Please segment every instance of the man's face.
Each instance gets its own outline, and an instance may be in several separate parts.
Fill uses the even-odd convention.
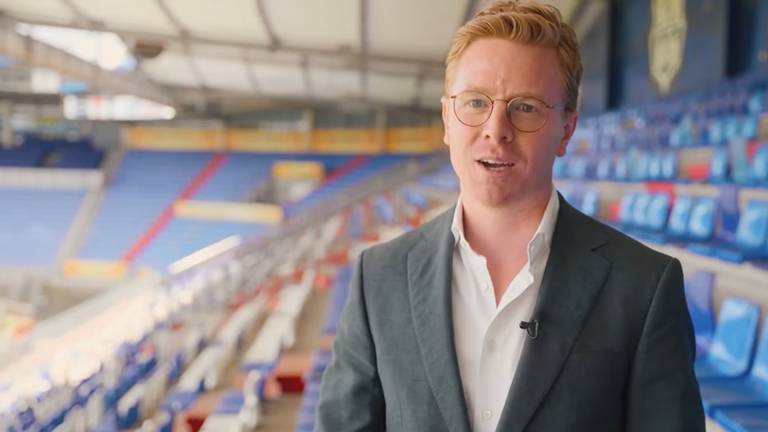
[[[576,126],[576,114],[545,108],[547,120],[542,128],[534,132],[520,132],[508,121],[505,102],[494,101],[490,118],[480,126],[468,126],[459,121],[453,110],[453,98],[443,97],[442,109],[445,132],[444,141],[449,146],[451,162],[459,178],[463,203],[498,208],[547,194],[552,181],[552,166],[555,157],[564,155],[567,143]],[[481,39],[472,43],[457,61],[448,96],[467,91],[481,92],[493,99],[510,99],[520,96],[533,97],[553,106],[563,106],[564,86],[555,49],[500,39]]]

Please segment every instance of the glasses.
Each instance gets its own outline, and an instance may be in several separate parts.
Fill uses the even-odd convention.
[[[503,99],[493,99],[483,93],[471,91],[466,91],[449,97],[453,100],[453,109],[457,118],[462,124],[472,127],[480,126],[486,122],[491,116],[495,101],[506,102],[506,116],[510,123],[518,130],[524,132],[535,132],[542,128],[547,122],[550,110],[564,111],[564,107],[560,107],[548,104],[536,98],[530,97],[517,97],[509,100]]]

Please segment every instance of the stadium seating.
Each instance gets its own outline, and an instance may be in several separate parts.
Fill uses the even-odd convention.
[[[102,260],[115,260],[121,258],[137,240],[151,225],[174,201],[191,180],[214,156],[209,153],[188,153],[132,151],[127,153],[105,194],[101,209],[88,233],[84,246],[79,256],[83,258]]]
[[[709,350],[714,334],[713,289],[714,276],[711,272],[699,271],[689,275],[685,279],[685,294],[695,333],[697,352],[697,356],[704,354]]]
[[[708,415],[713,416],[716,409],[729,406],[762,405],[764,409],[768,410],[768,333],[766,325],[768,321],[766,319],[750,373],[744,377],[719,380],[705,380],[700,383],[703,404]]]
[[[739,406],[735,407],[725,407],[714,410],[714,419],[729,432],[760,432],[768,430],[768,407],[764,406]]]
[[[29,135],[24,137],[22,145],[10,148],[0,148],[0,167],[22,167],[26,168],[41,167],[85,169],[95,169],[99,167],[104,154],[103,150],[94,148],[91,140],[86,138],[72,141],[55,138],[43,138]]]
[[[3,207],[3,223],[0,227],[0,264],[13,266],[54,266],[58,251],[78,211],[86,193],[80,190],[11,188],[2,187],[0,191],[0,202],[5,203]]]
[[[298,202],[289,204],[284,207],[285,214],[289,217],[293,216],[312,207],[345,189],[389,168],[408,159],[408,156],[400,155],[378,155],[358,159],[360,162],[350,170],[342,175],[325,182],[318,188]]]
[[[717,318],[717,324],[709,350],[695,361],[695,369],[696,375],[700,382],[715,378],[736,378],[745,375],[748,371],[752,360],[752,356],[757,335],[759,315],[759,307],[747,300],[731,297],[724,301]]]

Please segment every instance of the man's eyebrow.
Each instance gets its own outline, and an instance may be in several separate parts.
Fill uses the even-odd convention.
[[[544,96],[536,93],[527,91],[523,91],[508,95],[507,95],[502,99],[512,99],[521,97],[528,98],[533,98],[544,101],[545,100]],[[465,89],[458,92],[456,94],[469,91],[482,93],[488,96],[493,98],[492,92],[489,92],[486,88],[470,86]]]

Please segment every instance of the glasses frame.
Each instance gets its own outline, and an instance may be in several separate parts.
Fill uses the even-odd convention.
[[[509,108],[513,101],[524,99],[532,99],[541,103],[550,110],[565,112],[566,108],[563,106],[552,105],[536,97],[530,96],[519,96],[509,99],[503,99],[501,98],[495,99],[480,91],[464,91],[448,97],[452,100],[453,112],[459,122],[469,127],[479,127],[486,123],[491,117],[497,101],[505,102],[505,109],[507,121],[518,131],[526,133],[533,133],[542,129],[547,123],[549,119],[549,111],[546,112],[546,117],[541,126],[533,130],[523,130],[516,126],[511,120],[509,113]],[[468,124],[461,120],[456,109],[456,98],[463,93],[476,93],[484,96],[491,101],[491,109],[484,121],[476,125]]]

